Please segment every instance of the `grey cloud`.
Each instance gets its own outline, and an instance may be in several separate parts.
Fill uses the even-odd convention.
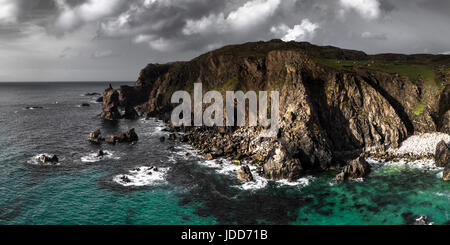
[[[320,45],[332,45],[374,53],[386,52],[417,53],[427,50],[432,53],[442,53],[450,50],[448,26],[450,19],[448,12],[450,8],[450,1],[428,0],[351,0],[301,0],[121,0],[2,0],[12,3],[17,7],[14,18],[2,22],[0,17],[0,54],[8,55],[13,62],[5,63],[0,62],[0,66],[13,69],[19,69],[13,64],[27,64],[37,70],[50,70],[63,65],[81,70],[97,66],[98,74],[93,71],[85,73],[102,77],[101,70],[110,69],[112,77],[117,71],[117,77],[126,75],[133,80],[140,68],[148,62],[163,62],[190,59],[204,52],[224,45],[277,38],[304,40]],[[57,47],[60,52],[54,51],[52,47]],[[63,50],[70,45],[71,50]]]

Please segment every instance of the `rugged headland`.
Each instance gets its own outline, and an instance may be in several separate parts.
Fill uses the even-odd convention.
[[[256,42],[225,47],[202,55],[188,62],[177,62],[165,64],[149,64],[141,72],[135,86],[123,86],[119,89],[108,88],[104,93],[102,117],[109,120],[132,119],[142,116],[157,117],[168,122],[171,112],[176,105],[169,102],[174,91],[183,90],[193,93],[194,83],[202,83],[204,92],[214,90],[224,93],[228,91],[280,91],[280,129],[277,136],[272,138],[260,137],[262,127],[198,127],[172,128],[187,133],[180,139],[200,149],[211,158],[223,157],[238,161],[246,160],[260,166],[261,173],[268,178],[296,180],[306,171],[337,169],[346,165],[348,161],[361,156],[390,156],[389,149],[395,149],[410,136],[423,133],[440,132],[450,135],[450,55],[410,55],[392,54],[368,55],[360,51],[346,50],[330,46],[322,47],[303,42],[283,42],[279,39],[266,42]],[[354,172],[366,165],[364,159],[358,159],[348,165],[347,172]],[[119,108],[123,108],[125,112],[121,114]]]

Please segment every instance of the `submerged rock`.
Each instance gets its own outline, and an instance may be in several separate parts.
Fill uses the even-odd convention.
[[[59,160],[57,156],[57,155],[48,156],[44,155],[41,155],[39,158],[40,162],[44,164],[47,163],[52,163],[54,164],[59,162]]]
[[[79,106],[84,107],[90,107],[90,104],[88,103],[83,103]]]
[[[119,111],[119,93],[115,90],[111,88],[110,88],[105,91],[105,93],[103,97],[103,103],[102,112],[100,115],[101,118],[114,121],[115,120],[121,119],[122,117]]]
[[[240,170],[239,169],[237,178],[241,181],[246,182],[250,182],[254,181],[254,179],[250,169],[248,165],[244,165],[246,166],[242,166]]]
[[[344,168],[342,172],[336,176],[336,180],[339,181],[351,180],[354,179],[363,178],[369,175],[371,171],[371,166],[364,158],[360,157],[352,161],[346,166]]]
[[[90,142],[96,144],[100,144],[103,140],[104,142],[104,138],[103,138],[100,130],[98,129],[93,132],[91,133],[90,134],[88,138]]]
[[[446,181],[450,181],[450,166],[448,166],[444,169],[443,174],[443,180]]]
[[[435,159],[435,163],[437,167],[443,167],[450,166],[450,149],[448,145],[447,145],[445,141],[440,141],[442,142],[439,142],[436,148]]]

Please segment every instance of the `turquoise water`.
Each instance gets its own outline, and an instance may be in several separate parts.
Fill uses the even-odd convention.
[[[288,185],[278,182],[269,181],[265,184],[244,190],[232,171],[220,173],[220,169],[211,168],[196,156],[184,158],[184,146],[173,142],[159,143],[161,125],[156,120],[144,121],[122,121],[118,124],[108,124],[96,118],[101,106],[81,94],[88,92],[101,92],[106,84],[0,85],[0,224],[99,225],[131,224],[142,225],[225,224],[289,224],[310,225],[369,224],[382,225],[411,224],[418,216],[425,215],[435,224],[450,224],[450,184],[438,177],[439,170],[416,169],[405,166],[384,166],[376,168],[364,182],[352,182],[337,184],[332,181],[336,173],[309,173],[310,179],[309,184]],[[141,166],[155,166],[168,169],[163,180],[143,186],[126,187],[114,181],[114,177]],[[137,145],[97,146],[90,145],[86,140],[87,134],[98,127],[108,135],[134,127],[141,138]],[[30,163],[34,156],[44,153],[58,154],[62,160],[60,166],[38,166]],[[100,149],[114,152],[114,158],[91,163],[79,160]],[[41,110],[24,110],[29,105],[45,107]],[[79,104],[88,101],[92,104],[90,108],[79,108]],[[178,154],[169,151],[168,146],[175,146],[179,148]]]

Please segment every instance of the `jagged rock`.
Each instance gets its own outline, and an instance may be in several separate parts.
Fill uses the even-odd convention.
[[[97,158],[100,158],[107,155],[109,154],[103,151],[104,150],[99,150],[96,155]]]
[[[214,159],[213,155],[211,154],[206,154],[205,157],[206,160],[209,161]]]
[[[443,167],[450,166],[450,149],[449,145],[447,145],[445,141],[440,141],[442,142],[439,142],[436,148],[435,157],[435,163],[437,167]]]
[[[103,103],[102,112],[100,115],[100,117],[107,120],[111,120],[113,121],[122,118],[119,111],[119,93],[115,90],[111,88],[110,88],[105,91],[105,93],[103,97]]]
[[[342,172],[336,176],[336,180],[338,181],[342,181],[354,179],[363,178],[369,175],[371,171],[371,166],[364,158],[360,157],[352,161],[346,166],[344,168]]]
[[[429,225],[428,217],[424,215],[421,216],[415,220],[414,225]]]
[[[96,102],[101,103],[103,102],[103,96],[102,96],[98,98],[97,97]]]
[[[116,138],[119,143],[126,143],[124,142],[130,143],[138,141],[138,135],[136,133],[134,128],[124,133],[119,133]]]
[[[54,164],[59,162],[59,160],[57,156],[55,155],[50,156],[42,155],[39,158],[40,162],[44,164],[47,163],[52,163]]]
[[[86,93],[85,96],[97,96],[102,95],[96,92],[92,92],[94,93]]]
[[[103,138],[100,130],[98,129],[93,132],[91,133],[90,134],[88,138],[90,142],[96,144],[100,144],[103,140],[104,142],[104,138]]]
[[[115,136],[112,136],[105,138],[105,142],[109,144],[114,144],[112,145],[116,144],[117,140],[117,137]]]
[[[450,181],[450,166],[448,166],[444,169],[443,174],[443,180],[446,181]]]
[[[290,181],[294,181],[301,177],[301,175],[303,172],[303,168],[299,159],[294,159],[289,153],[284,146],[279,146],[274,149],[272,155],[267,162],[263,166],[264,171],[264,175],[269,178],[277,180],[283,179],[287,179]]]
[[[240,170],[239,169],[237,178],[241,181],[246,182],[250,182],[254,181],[254,179],[250,169],[248,165],[244,165],[246,166],[242,166]]]
[[[122,181],[125,183],[131,183],[131,181],[128,177],[124,175],[125,176],[121,176],[120,180],[121,178],[121,182]]]

